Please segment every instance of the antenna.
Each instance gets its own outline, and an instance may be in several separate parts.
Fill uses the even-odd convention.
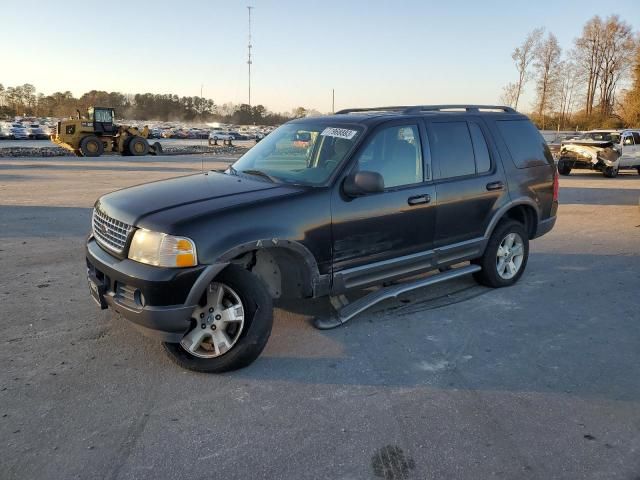
[[[255,7],[247,6],[248,12],[248,22],[249,26],[248,43],[248,62],[247,60],[248,68],[248,104],[251,108],[251,70],[252,60],[251,51],[252,47],[251,28],[251,10]]]

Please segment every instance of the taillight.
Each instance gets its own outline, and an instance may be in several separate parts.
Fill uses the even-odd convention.
[[[559,175],[557,169],[554,169],[553,188],[553,201],[558,201],[559,191]]]

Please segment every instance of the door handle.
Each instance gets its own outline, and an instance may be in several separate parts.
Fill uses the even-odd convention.
[[[505,185],[502,181],[497,181],[495,182],[491,182],[486,185],[486,188],[488,191],[503,190]]]
[[[411,206],[421,204],[426,204],[430,202],[431,198],[429,194],[426,194],[422,195],[412,196],[408,198],[408,204]]]

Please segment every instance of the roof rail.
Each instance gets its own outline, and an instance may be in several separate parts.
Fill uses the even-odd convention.
[[[485,105],[464,105],[456,104],[454,105],[428,105],[406,106],[389,106],[381,107],[359,108],[353,108],[340,110],[335,114],[344,114],[366,112],[378,112],[396,111],[405,114],[413,114],[432,111],[464,111],[469,112],[492,111],[511,113],[518,113],[511,107],[507,106]]]
[[[486,105],[423,105],[421,106],[414,106],[406,108],[403,112],[407,114],[412,113],[418,113],[426,111],[464,111],[468,112],[491,111],[495,111],[509,113],[518,113],[513,108],[508,106]]]
[[[386,106],[382,107],[357,108],[342,109],[334,114],[344,114],[365,112],[388,111],[403,111],[412,107],[406,106]]]

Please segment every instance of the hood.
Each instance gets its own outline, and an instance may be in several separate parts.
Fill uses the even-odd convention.
[[[614,147],[613,142],[586,140],[577,140],[573,141],[563,142],[561,149],[562,153],[571,153],[579,157],[585,158],[596,164],[601,159],[610,162],[615,162],[618,158],[620,154]]]
[[[292,193],[298,190],[281,184],[274,184],[256,180],[214,172],[207,172],[144,184],[106,194],[97,201],[95,207],[111,217],[131,225],[141,226],[148,217],[161,218],[164,225],[170,225],[179,210],[179,220],[184,220],[185,214],[194,215],[205,210],[209,212],[240,204],[248,203],[271,197]]]

